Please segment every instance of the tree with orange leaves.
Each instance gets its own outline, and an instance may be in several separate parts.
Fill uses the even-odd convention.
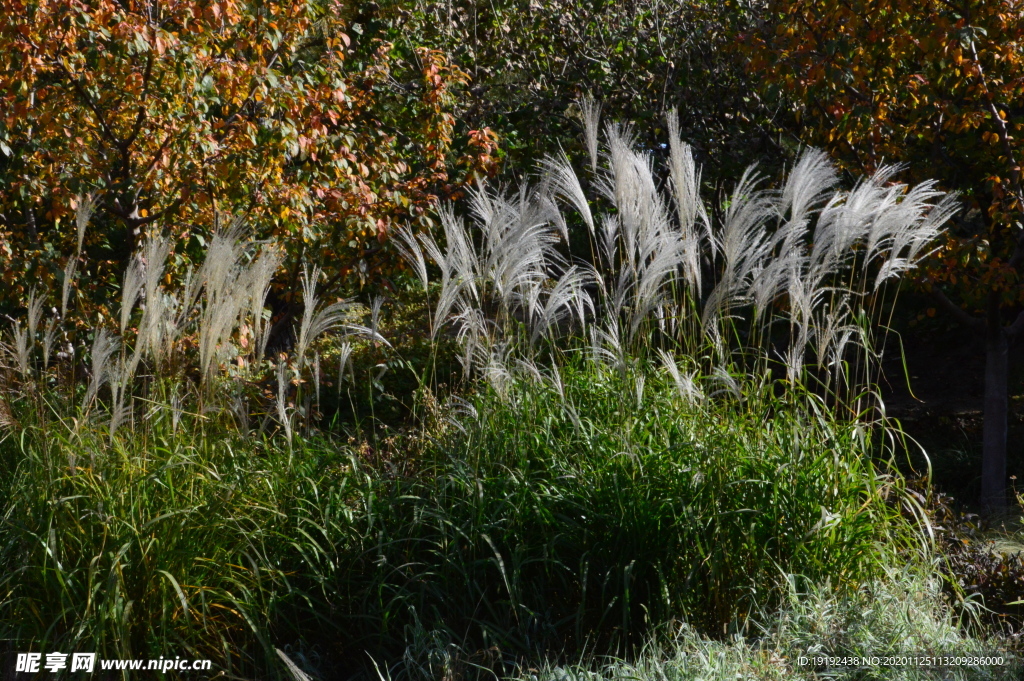
[[[396,263],[382,246],[394,222],[428,223],[430,205],[476,173],[493,172],[496,141],[487,129],[456,139],[453,101],[467,77],[440,52],[424,48],[399,52],[392,44],[365,36],[354,42],[347,28],[353,8],[337,0],[204,0],[199,2],[140,0],[0,0],[0,272],[3,279],[0,308],[17,306],[31,286],[62,283],[63,273],[75,271],[81,301],[102,310],[109,287],[115,285],[143,234],[156,230],[175,237],[177,267],[185,266],[220,222],[243,219],[258,237],[278,239],[289,255],[277,283],[285,300],[296,289],[302,260],[320,262],[329,284],[387,274]],[[75,206],[85,199],[97,208],[81,247],[76,248]],[[68,258],[80,257],[81,267],[66,268]]]

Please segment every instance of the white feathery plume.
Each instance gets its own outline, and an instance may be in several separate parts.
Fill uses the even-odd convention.
[[[891,242],[892,235],[905,227],[906,219],[905,211],[911,204],[903,207],[901,199],[907,190],[906,184],[894,183],[890,184],[891,177],[901,168],[897,166],[884,166],[877,171],[868,182],[873,190],[871,209],[867,231],[863,267],[866,270],[880,253],[886,250]]]
[[[463,295],[464,291],[470,291],[476,300],[475,267],[475,257],[470,248],[463,224],[454,214],[449,206],[443,206],[439,211],[446,236],[446,249],[442,250],[431,234],[422,235],[422,243],[427,255],[438,265],[441,271],[441,290],[431,321],[431,338],[436,339],[437,334],[447,319],[452,308]],[[476,197],[473,204],[476,209],[489,208],[486,193],[480,192]]]
[[[488,321],[482,311],[461,298],[458,302],[459,311],[453,318],[458,330],[456,340],[463,352],[459,359],[463,367],[464,374],[468,376],[472,373],[473,367],[481,363],[480,358],[482,357],[482,363],[489,361],[489,354],[493,341],[488,329]]]
[[[73,281],[76,273],[77,265],[77,257],[69,257],[69,258],[64,270],[64,279],[62,285],[61,312],[61,320],[66,317],[69,299]]]
[[[646,376],[642,373],[638,373],[634,378],[634,396],[637,410],[642,409],[644,399],[646,382]]]
[[[145,268],[143,278],[143,289],[144,308],[136,343],[136,355],[145,351],[155,358],[159,352],[165,324],[164,300],[159,288],[171,247],[170,239],[155,235],[147,239],[143,259]]]
[[[342,325],[353,327],[344,323],[352,306],[351,300],[339,301],[319,309],[318,300],[315,292],[316,282],[320,274],[320,267],[314,267],[311,271],[304,267],[303,280],[303,298],[304,308],[296,344],[296,357],[301,367],[305,360],[305,355],[312,342],[322,334],[331,329]],[[376,337],[376,333],[369,333],[371,337]]]
[[[278,387],[276,404],[278,419],[285,431],[288,442],[291,443],[292,437],[292,430],[290,418],[287,412],[286,367],[285,362],[279,360],[276,367],[277,383]]]
[[[676,235],[664,233],[654,242],[658,245],[652,249],[653,257],[642,266],[635,290],[631,314],[630,337],[638,330],[644,319],[664,301],[664,288],[676,280],[676,273],[683,254],[682,242]]]
[[[263,248],[257,259],[249,266],[249,290],[251,294],[248,300],[248,310],[243,309],[242,313],[247,314],[251,322],[254,333],[255,344],[253,352],[255,357],[260,358],[264,357],[266,353],[266,347],[269,340],[270,325],[264,317],[265,305],[273,277],[283,260],[283,254],[280,250]]]
[[[89,386],[84,398],[84,404],[87,408],[96,396],[102,386],[110,377],[110,358],[116,352],[117,340],[104,328],[100,328],[96,332],[91,351],[92,371]]]
[[[588,94],[581,98],[580,105],[583,119],[585,140],[589,155],[591,169],[592,173],[597,171],[598,157],[598,142],[600,123],[600,118],[601,104],[597,102]]]
[[[545,303],[539,311],[538,319],[533,320],[533,327],[531,335],[532,342],[543,334],[552,337],[554,329],[568,316],[572,318],[572,312],[576,312],[575,319],[583,324],[586,306],[592,307],[592,302],[583,291],[584,284],[590,279],[588,272],[574,265],[559,278],[552,289],[548,293]]]
[[[143,288],[146,300],[154,295],[163,277],[171,247],[170,239],[161,235],[155,234],[147,238],[144,249],[144,258],[145,272]]]
[[[592,361],[605,364],[615,369],[624,376],[627,368],[624,345],[622,341],[618,321],[616,317],[610,317],[605,320],[605,329],[597,326],[591,326],[591,334],[590,351]]]
[[[723,393],[729,393],[736,401],[742,401],[742,393],[738,382],[723,366],[716,366],[708,380],[712,383],[718,384],[722,387],[709,395],[713,397]]]
[[[722,255],[723,266],[720,278],[706,300],[702,314],[702,326],[707,334],[721,315],[726,314],[733,302],[744,302],[745,283],[761,264],[770,246],[765,231],[765,223],[776,211],[775,205],[769,194],[756,190],[760,179],[753,166],[747,169],[732,194],[729,207],[726,213],[722,233],[718,240],[718,248]]]
[[[313,681],[313,679],[307,674],[284,652],[282,650],[275,647],[275,650],[277,654],[284,662],[289,673],[294,681]]]
[[[240,310],[250,294],[243,277],[244,271],[238,265],[241,251],[236,234],[230,232],[223,234],[219,233],[213,238],[200,274],[204,284],[205,299],[200,316],[199,341],[200,357],[200,371],[203,382],[207,382],[216,367],[216,359],[222,348],[223,344],[232,332]]]
[[[787,371],[787,380],[794,385],[799,383],[801,371],[804,365],[805,345],[798,339],[791,343],[787,349],[784,358]]]
[[[378,332],[380,320],[380,314],[384,300],[384,296],[376,295],[371,301],[371,318],[370,331],[372,336],[379,336]]]
[[[577,176],[564,152],[562,152],[559,158],[545,157],[542,162],[541,166],[557,194],[568,201],[573,206],[583,219],[591,234],[594,234],[595,226],[593,216],[591,212],[589,202]]]
[[[822,150],[807,148],[801,154],[795,167],[789,174],[781,196],[781,212],[784,217],[787,213],[791,223],[804,223],[816,206],[827,200],[838,179],[834,166],[830,162],[826,153]]]
[[[120,360],[109,369],[108,378],[111,390],[111,412],[108,433],[111,443],[113,443],[115,434],[125,417],[125,397],[132,379],[132,371]]]
[[[124,276],[121,293],[120,322],[120,331],[123,336],[131,315],[143,286],[143,266],[140,258],[137,253],[132,258]]]
[[[453,205],[447,204],[439,207],[438,211],[445,233],[447,253],[445,260],[451,275],[473,295],[474,299],[478,299],[477,282],[479,271],[478,259],[471,240],[463,220],[455,215]],[[474,200],[486,196],[486,190],[482,186],[479,190],[471,192]]]
[[[158,364],[170,359],[181,330],[176,327],[177,309],[176,311],[177,300],[173,295],[157,288],[146,302],[144,334],[140,347],[144,348],[149,357]]]
[[[197,271],[190,264],[186,269],[184,280],[180,288],[181,296],[178,308],[178,315],[175,325],[180,328],[184,328],[190,316],[192,316],[201,293],[203,282],[201,276],[201,271]]]
[[[509,388],[513,382],[513,378],[507,367],[508,357],[510,350],[508,343],[499,343],[490,349],[485,362],[482,366],[481,373],[484,378],[502,400],[507,400],[509,393]]]
[[[608,268],[615,265],[618,249],[619,221],[615,215],[607,215],[602,216],[601,229],[601,244]]]
[[[711,231],[711,222],[700,196],[701,172],[694,162],[691,147],[681,140],[677,110],[673,108],[667,116],[670,148],[669,166],[671,182],[681,231],[685,242],[694,241],[694,255],[689,256],[686,264],[689,270],[686,275],[688,279],[696,282],[695,287],[699,292],[699,263],[691,261],[699,251],[701,238],[706,238],[711,250],[710,257],[714,257],[714,242]],[[699,235],[696,227],[699,222],[701,229]]]
[[[680,369],[675,359],[669,353],[659,348],[657,352],[661,360],[664,367],[669,373],[672,378],[678,392],[685,402],[689,404],[696,404],[704,397],[696,382],[697,372],[683,374]]]
[[[402,257],[413,269],[422,283],[425,292],[429,289],[429,277],[423,251],[419,242],[407,225],[395,229],[392,241]]]
[[[515,366],[518,375],[525,375],[535,383],[542,384],[545,382],[542,374],[534,362],[530,359],[517,358],[515,361]]]
[[[461,415],[470,417],[474,420],[478,420],[479,416],[477,411],[473,405],[465,399],[453,395],[448,397],[444,405],[446,413],[444,420],[465,435],[467,432],[466,428],[457,417]]]
[[[564,242],[568,243],[569,238],[568,224],[558,207],[558,203],[550,185],[550,178],[544,175],[534,197],[534,203],[538,214],[542,215],[541,221],[549,223]]]
[[[341,395],[341,389],[345,374],[345,370],[349,362],[349,359],[353,350],[353,346],[349,341],[345,341],[340,344],[339,349],[338,385],[337,395],[340,401]]]
[[[36,334],[40,320],[41,321],[44,303],[44,297],[38,296],[34,287],[29,294],[27,309],[27,318],[29,338],[31,342],[35,342]]]
[[[816,361],[819,369],[830,362],[830,352],[839,338],[844,332],[850,330],[842,324],[849,316],[848,296],[843,295],[834,303],[827,306],[820,314],[816,315],[813,334],[815,341],[815,347]]]
[[[15,358],[17,359],[19,371],[24,378],[30,377],[30,360],[31,344],[28,330],[21,328],[20,322],[15,321],[12,325],[14,342]]]
[[[48,319],[43,336],[43,364],[44,370],[47,369],[53,345],[58,329],[55,318],[52,317]]]
[[[521,192],[517,208],[501,212],[492,222],[483,224],[485,232],[483,255],[476,269],[477,274],[491,283],[504,309],[509,310],[518,303],[523,292],[546,279],[548,266],[555,260],[554,246],[559,239],[549,225],[555,207]]]
[[[85,234],[88,224],[91,219],[96,207],[96,197],[95,192],[76,196],[77,207],[76,212],[77,242],[77,252],[81,253],[84,241]]]

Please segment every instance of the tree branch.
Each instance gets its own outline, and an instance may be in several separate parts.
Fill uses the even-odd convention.
[[[948,298],[942,290],[934,284],[931,288],[931,294],[938,304],[962,324],[970,328],[977,329],[984,329],[986,323],[984,318],[972,316]]]

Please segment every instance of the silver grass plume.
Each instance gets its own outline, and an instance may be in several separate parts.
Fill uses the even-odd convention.
[[[61,310],[61,319],[66,318],[71,289],[75,276],[77,268],[77,257],[69,257],[64,270],[64,279],[62,285]]]
[[[143,286],[143,266],[140,255],[135,253],[125,273],[122,285],[120,316],[120,331],[123,336],[128,324],[130,317]]]
[[[313,681],[311,677],[304,672],[302,670],[286,653],[279,649],[275,648],[276,653],[284,662],[289,673],[294,681]]]
[[[250,294],[247,299],[247,309],[244,305],[241,314],[248,314],[254,334],[254,342],[253,355],[258,358],[262,358],[266,353],[266,347],[269,340],[270,325],[265,318],[264,308],[273,277],[283,261],[283,255],[279,249],[263,248],[258,258],[248,267],[248,289]]]
[[[88,193],[76,197],[77,206],[76,211],[77,243],[77,252],[81,253],[84,241],[85,233],[96,207],[96,193]]]
[[[379,340],[383,340],[379,335],[363,327],[344,323],[352,306],[351,300],[342,300],[321,308],[315,290],[320,271],[317,266],[311,270],[304,268],[302,282],[304,307],[296,344],[296,357],[300,367],[304,364],[306,354],[312,342],[322,334],[333,328],[344,326],[349,330],[362,332],[369,337]]]
[[[708,379],[708,382],[719,385],[719,389],[711,393],[710,397],[714,398],[720,394],[727,393],[738,402],[742,402],[742,394],[738,381],[725,368],[718,366],[713,371],[711,375]]]
[[[45,302],[43,297],[38,295],[34,287],[29,294],[27,309],[27,319],[29,339],[31,343],[35,342],[37,330],[42,317],[43,307]]]
[[[550,182],[557,195],[568,201],[573,206],[583,219],[592,235],[595,230],[595,225],[589,202],[577,176],[564,152],[558,158],[546,157],[541,161],[541,168]]]
[[[508,368],[508,362],[511,351],[510,345],[506,342],[501,342],[490,348],[485,358],[477,359],[477,364],[481,367],[480,371],[482,376],[502,400],[507,400],[509,393],[509,389],[513,382],[513,377]]]
[[[42,344],[43,350],[43,365],[45,371],[48,367],[49,361],[56,336],[59,329],[55,318],[50,317],[47,322],[43,335],[43,340]]]
[[[108,376],[111,392],[111,408],[108,435],[111,443],[113,444],[115,433],[124,420],[126,414],[125,403],[126,393],[130,391],[134,371],[123,360],[116,363],[108,369]]]
[[[216,232],[210,242],[206,257],[199,273],[199,279],[203,287],[205,298],[200,315],[199,341],[201,381],[207,383],[216,365],[215,360],[224,343],[233,330],[240,311],[250,295],[244,269],[239,263],[242,253],[241,238],[242,232],[240,224],[234,223],[228,230]],[[187,291],[186,298],[194,294]]]
[[[96,332],[91,351],[92,368],[90,382],[83,403],[87,407],[92,403],[101,388],[109,379],[111,374],[110,359],[117,349],[117,339],[111,336],[105,328],[100,328]]]
[[[407,225],[395,230],[392,238],[392,242],[398,250],[403,259],[413,268],[423,286],[425,293],[429,288],[429,278],[424,254],[419,242]]]
[[[555,330],[567,319],[570,323],[579,322],[582,326],[587,309],[593,310],[592,301],[583,290],[584,285],[593,279],[589,272],[578,266],[574,265],[557,280],[553,288],[549,291],[543,304],[536,304],[536,314],[531,316],[532,329],[530,342],[534,342],[543,335],[552,338]]]
[[[23,378],[28,379],[31,372],[30,361],[31,343],[28,330],[21,327],[20,322],[15,321],[12,325],[14,344],[14,355],[18,365],[18,369]]]
[[[727,313],[732,304],[746,302],[748,277],[754,274],[768,251],[768,242],[765,225],[775,212],[775,205],[770,195],[756,189],[761,179],[752,167],[747,169],[733,192],[725,217],[722,233],[718,238],[718,248],[722,256],[723,265],[719,280],[705,302],[701,321],[706,333],[710,333],[717,320]]]
[[[581,97],[580,104],[584,127],[584,134],[592,172],[597,171],[601,104],[595,101],[590,94]]]
[[[682,263],[685,269],[684,276],[700,297],[701,287],[701,265],[702,243],[706,242],[712,248],[709,257],[714,258],[714,242],[711,230],[711,222],[700,196],[701,174],[694,161],[690,146],[681,140],[677,110],[673,108],[667,116],[670,152],[669,163],[670,176],[684,248]]]
[[[338,385],[337,395],[340,402],[342,390],[342,386],[345,376],[345,370],[349,362],[349,359],[353,350],[353,346],[350,342],[346,341],[340,344],[339,349]]]
[[[162,236],[154,235],[147,238],[141,257],[141,261],[143,269],[142,284],[143,313],[140,321],[133,358],[131,364],[130,373],[134,373],[139,360],[144,353],[156,358],[161,354],[163,335],[168,331],[164,297],[159,288],[171,247],[170,240]]]
[[[276,373],[278,390],[277,392],[276,407],[279,421],[284,429],[289,443],[291,443],[292,437],[292,431],[290,419],[287,411],[286,367],[286,363],[282,360],[277,361]]]
[[[376,295],[371,301],[371,317],[370,330],[371,336],[376,337],[380,335],[378,332],[380,321],[380,316],[384,300],[384,296]]]
[[[696,404],[703,399],[703,395],[696,382],[697,372],[684,373],[680,369],[675,359],[669,353],[659,348],[656,352],[661,360],[663,366],[668,372],[671,377],[679,395],[687,404]]]

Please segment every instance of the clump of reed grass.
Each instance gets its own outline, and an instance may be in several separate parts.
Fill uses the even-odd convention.
[[[88,332],[93,337],[89,347],[78,341],[87,378],[84,393],[57,391],[47,398],[61,400],[61,410],[78,414],[75,423],[89,428],[102,413],[110,438],[139,412],[144,403],[172,387],[201,411],[224,409],[247,401],[266,402],[256,386],[277,376],[277,405],[263,405],[263,415],[276,414],[280,427],[290,434],[297,414],[309,424],[308,394],[303,393],[301,376],[313,366],[308,355],[315,340],[329,332],[382,340],[379,334],[354,322],[351,299],[321,306],[316,290],[320,269],[307,269],[303,280],[304,312],[294,332],[296,342],[292,352],[268,359],[266,351],[271,329],[266,303],[272,279],[283,261],[281,251],[272,244],[260,247],[246,240],[243,223],[236,221],[212,234],[202,266],[175,282],[164,276],[171,249],[171,240],[157,233],[145,239],[124,274],[115,329],[97,322]],[[13,321],[9,343],[0,345],[10,375],[2,398],[9,412],[13,403],[33,403],[37,417],[42,417],[39,389],[43,384],[71,386],[79,380],[75,346],[68,342],[62,361],[52,366],[50,360],[55,341],[62,333],[65,342],[74,323],[67,317],[73,275],[82,253],[70,258],[61,297],[61,315],[54,308],[41,329],[46,294],[31,292],[25,326]],[[79,229],[88,221],[89,210],[79,210]],[[240,415],[242,430],[248,430],[249,412]]]
[[[838,176],[822,151],[805,150],[780,188],[767,188],[755,167],[745,173],[722,208],[722,221],[714,225],[700,197],[700,173],[689,147],[680,138],[674,112],[669,117],[668,191],[664,190],[650,155],[635,149],[629,126],[605,125],[603,150],[599,152],[599,107],[588,100],[583,108],[591,159],[589,185],[599,193],[591,197],[566,157],[545,160],[538,185],[508,197],[483,185],[471,194],[470,224],[449,209],[441,210],[444,244],[430,235],[399,231],[399,247],[426,289],[429,283],[428,258],[440,271],[440,289],[432,318],[433,335],[451,323],[461,341],[467,370],[494,366],[495,349],[512,341],[529,360],[539,340],[563,336],[571,328],[579,338],[590,338],[597,355],[613,358],[640,356],[655,348],[699,359],[704,374],[720,371],[760,375],[767,367],[782,371],[790,384],[823,382],[825,389],[856,396],[866,384],[874,347],[871,326],[886,314],[883,284],[912,268],[926,254],[956,207],[955,197],[941,193],[932,181],[910,188],[892,180],[898,167],[885,167],[848,190],[838,190]],[[585,229],[591,248],[586,260],[567,252],[567,222],[559,205],[567,205]],[[594,214],[598,204],[607,207],[603,215]]]

